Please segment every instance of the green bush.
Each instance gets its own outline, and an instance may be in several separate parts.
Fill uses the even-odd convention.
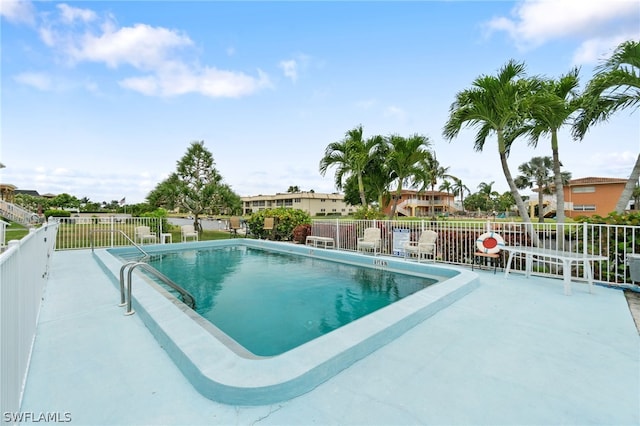
[[[49,217],[70,217],[71,213],[68,211],[51,209],[50,210],[46,210],[44,213],[46,219],[48,220]]]
[[[247,225],[252,235],[257,238],[264,238],[271,237],[275,240],[290,241],[293,237],[293,229],[297,226],[303,224],[311,224],[311,219],[308,213],[298,209],[280,207],[275,209],[266,209],[253,213],[247,220]],[[265,231],[263,226],[265,217],[273,217],[275,220],[275,228],[271,236],[269,231]]]
[[[380,209],[366,206],[361,206],[354,214],[354,218],[360,220],[386,219],[386,216]]]

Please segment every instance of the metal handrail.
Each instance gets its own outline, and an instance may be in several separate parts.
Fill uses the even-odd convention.
[[[121,233],[125,238],[143,254],[147,258],[151,256],[146,252],[136,243],[123,231],[119,229],[91,229],[89,232],[90,245],[92,252],[94,251],[93,234],[99,232],[106,232],[110,233],[117,232]]]
[[[131,315],[136,312],[132,308],[132,272],[137,267],[141,267],[151,273],[156,277],[169,286],[180,293],[182,296],[184,303],[194,310],[196,309],[195,299],[188,291],[184,289],[147,263],[143,262],[129,262],[121,267],[120,273],[121,281],[121,300],[124,304],[124,289],[123,272],[126,267],[130,266],[127,275],[127,310],[124,315]]]

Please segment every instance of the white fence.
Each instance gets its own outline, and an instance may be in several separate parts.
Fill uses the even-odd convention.
[[[0,256],[0,324],[1,328],[0,339],[0,413],[15,412],[19,410],[30,357],[35,337],[39,312],[44,289],[48,276],[50,257],[54,249],[58,223],[48,223],[37,229],[31,229],[29,234],[20,240],[9,241],[8,247]]]
[[[608,256],[608,261],[594,262],[594,278],[598,281],[619,285],[628,285],[637,288],[630,278],[626,255],[640,253],[640,226],[606,225],[581,223],[561,224],[530,224],[501,222],[408,220],[404,221],[370,220],[357,220],[349,221],[337,220],[313,220],[311,235],[334,238],[336,249],[349,250],[357,250],[357,238],[362,236],[364,228],[375,227],[381,229],[382,241],[381,253],[394,256],[403,256],[402,242],[408,239],[416,241],[422,231],[429,229],[438,232],[436,259],[441,262],[460,265],[472,265],[478,237],[485,232],[492,231],[501,235],[507,245],[522,246],[533,246],[536,238],[539,246],[552,249],[578,253],[587,253]],[[563,272],[561,266],[548,260],[534,264],[533,273],[538,275],[561,277]],[[513,270],[525,270],[524,258],[514,258]],[[571,272],[577,279],[583,275],[578,269]],[[504,267],[507,254],[503,251],[500,261]]]
[[[471,266],[476,248],[476,241],[481,234],[488,231],[495,231],[501,235],[507,245],[538,246],[579,253],[587,253],[608,256],[608,261],[594,262],[594,279],[605,283],[629,285],[638,288],[631,280],[626,255],[640,253],[640,226],[569,223],[565,224],[545,223],[524,224],[520,222],[482,221],[378,220],[346,220],[337,218],[313,220],[311,235],[334,238],[336,249],[356,251],[358,239],[366,227],[379,227],[383,238],[381,253],[385,255],[403,256],[402,243],[405,239],[417,240],[422,230],[431,229],[438,233],[436,260],[446,263]],[[135,228],[142,225],[149,226],[158,237],[156,242],[166,242],[161,236],[173,233],[173,241],[180,241],[179,227],[169,225],[166,220],[154,218],[110,217],[61,219],[56,246],[58,250],[98,247],[130,246],[135,239]],[[562,277],[562,267],[548,260],[536,262],[532,269],[535,275]],[[514,258],[513,270],[525,270],[524,258]],[[583,274],[579,268],[571,272],[578,280]],[[500,261],[504,267],[506,254],[503,250]]]

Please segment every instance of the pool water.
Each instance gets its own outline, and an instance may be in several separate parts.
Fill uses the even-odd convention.
[[[243,246],[233,246],[186,250],[154,256],[148,263],[191,293],[196,298],[196,309],[199,314],[253,354],[266,357],[279,355],[356,320],[439,281],[438,277],[429,278],[365,267]]]

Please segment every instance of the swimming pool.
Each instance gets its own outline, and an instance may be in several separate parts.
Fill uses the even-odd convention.
[[[370,353],[396,338],[415,325],[464,296],[478,286],[477,275],[470,271],[452,267],[406,261],[402,259],[312,248],[293,244],[256,240],[234,239],[220,241],[144,246],[147,252],[155,254],[172,250],[198,249],[214,247],[245,247],[334,262],[363,266],[414,275],[446,276],[444,281],[426,288],[310,341],[276,356],[258,357],[247,351],[226,335],[213,327],[199,315],[184,305],[161,295],[151,281],[140,273],[134,273],[133,290],[135,310],[178,367],[200,393],[211,399],[226,403],[242,405],[262,405],[287,400],[307,392]],[[96,251],[96,258],[112,277],[115,285],[119,285],[118,276],[122,262],[116,257],[131,252],[131,247]]]
[[[312,257],[271,251],[247,246],[226,246],[174,251],[152,256],[147,263],[195,296],[196,312],[256,356],[276,356],[323,335],[399,300],[446,278],[442,276],[419,276],[389,271],[383,268],[373,268],[329,261]]]

